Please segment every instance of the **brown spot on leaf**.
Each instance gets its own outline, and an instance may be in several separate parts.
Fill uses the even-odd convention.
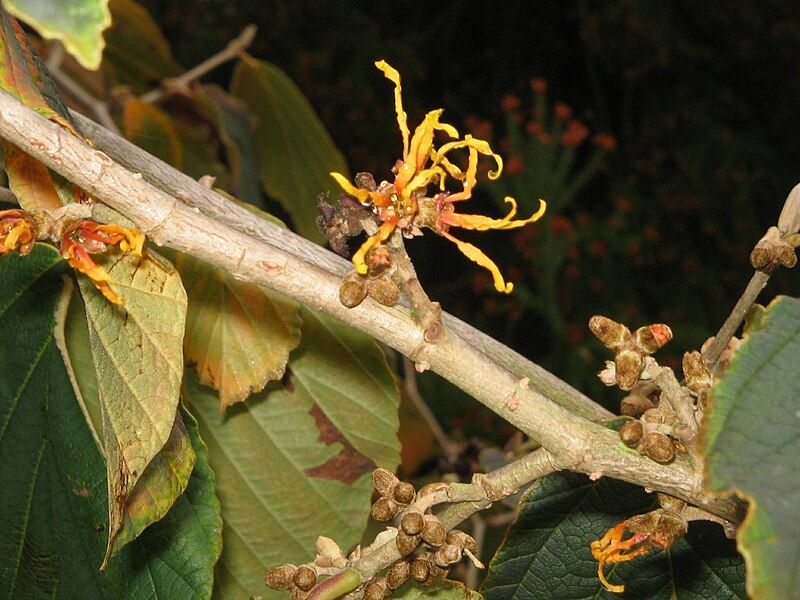
[[[308,413],[313,417],[320,432],[319,440],[327,445],[339,443],[343,446],[342,450],[336,455],[317,467],[309,468],[304,471],[306,475],[325,479],[339,481],[350,486],[364,474],[373,471],[377,466],[373,460],[358,452],[349,442],[330,420],[324,412],[318,405],[314,404]]]

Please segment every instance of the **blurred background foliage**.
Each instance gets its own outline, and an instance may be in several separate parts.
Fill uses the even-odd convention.
[[[529,211],[541,196],[551,205],[544,220],[523,230],[481,235],[480,244],[518,287],[510,297],[495,294],[488,276],[463,258],[450,243],[431,234],[408,245],[425,287],[444,308],[535,360],[615,411],[621,394],[602,387],[595,375],[608,357],[585,326],[591,314],[603,314],[634,327],[655,321],[670,324],[676,337],[659,355],[667,365],[679,366],[680,356],[714,334],[749,278],[748,253],[777,215],[787,193],[798,180],[800,138],[791,133],[800,95],[800,17],[783,2],[654,2],[647,0],[504,2],[371,3],[300,0],[291,2],[185,0],[178,2],[142,1],[162,30],[173,56],[153,52],[144,63],[153,68],[152,83],[201,61],[227,44],[250,22],[260,27],[248,53],[281,67],[308,99],[353,171],[368,171],[384,179],[401,151],[388,83],[373,67],[374,60],[384,58],[401,71],[410,123],[417,123],[426,110],[443,106],[447,122],[493,140],[507,161],[504,179],[490,186],[484,179],[471,203],[476,212],[499,213],[504,193],[512,193]],[[420,390],[449,433],[462,441],[467,463],[484,443],[504,443],[511,432],[501,421],[434,375],[419,376]],[[181,163],[193,176],[216,172],[217,143],[186,123],[200,121],[178,96],[161,105],[164,110],[180,116],[177,135],[185,141]],[[137,105],[127,104],[123,126],[134,141],[147,147],[159,134],[138,129]],[[431,464],[431,445],[415,442],[403,454],[407,471]],[[145,92],[148,73],[124,74],[144,67],[127,64],[110,82],[129,85],[134,94]],[[793,272],[778,272],[768,292],[797,294],[800,289]],[[203,81],[229,88],[234,62],[212,71]],[[265,207],[285,218],[287,214],[267,199]],[[414,440],[413,426],[403,433]]]

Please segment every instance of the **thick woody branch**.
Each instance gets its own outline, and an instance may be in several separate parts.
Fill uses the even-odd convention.
[[[617,434],[569,410],[529,384],[531,380],[483,351],[493,344],[472,344],[446,321],[446,336],[435,344],[426,343],[420,328],[403,307],[385,308],[368,299],[357,308],[347,309],[337,300],[340,277],[316,260],[317,251],[307,257],[244,232],[189,206],[126,168],[3,92],[0,96],[0,134],[135,223],[154,243],[186,252],[232,274],[236,278],[268,287],[350,324],[448,379],[537,441],[552,454],[555,466],[626,480],[703,506],[706,510],[735,521],[740,518],[737,503],[703,496],[698,474],[687,456],[664,467],[622,445]],[[305,246],[285,231],[295,249]],[[228,202],[226,210],[233,210],[234,205]]]

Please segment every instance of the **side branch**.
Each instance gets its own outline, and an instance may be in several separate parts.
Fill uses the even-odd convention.
[[[729,500],[709,498],[702,493],[699,476],[687,456],[669,465],[660,465],[624,446],[614,432],[572,412],[530,385],[527,377],[514,372],[459,335],[453,327],[439,344],[426,343],[421,330],[406,309],[381,307],[369,299],[354,309],[347,309],[338,301],[339,276],[317,263],[241,231],[193,209],[58,126],[4,92],[0,94],[0,135],[86,190],[91,195],[134,222],[155,243],[183,251],[231,273],[234,277],[268,287],[354,326],[405,355],[425,363],[534,439],[552,454],[554,466],[619,478],[683,499],[734,522],[740,520],[739,505]],[[297,237],[285,232],[290,239]]]

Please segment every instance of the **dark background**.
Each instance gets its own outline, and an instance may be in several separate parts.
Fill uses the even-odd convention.
[[[523,295],[500,296],[492,290],[487,278],[445,241],[431,234],[409,245],[424,284],[444,307],[541,363],[613,408],[621,393],[603,389],[594,375],[608,356],[585,328],[589,317],[597,312],[635,326],[662,321],[672,326],[676,339],[659,355],[667,364],[679,365],[680,356],[714,334],[751,275],[748,252],[776,218],[787,194],[800,178],[800,138],[797,134],[800,100],[800,21],[790,3],[737,1],[483,2],[266,2],[253,0],[144,2],[163,29],[180,63],[194,65],[224,46],[250,21],[260,26],[250,53],[282,67],[307,95],[355,172],[365,170],[385,178],[401,149],[393,111],[391,87],[372,64],[383,57],[401,72],[411,129],[427,110],[443,106],[447,120],[464,130],[467,123],[490,123],[504,155],[504,97],[512,93],[521,100],[521,115],[531,107],[531,78],[546,78],[550,101],[567,103],[592,132],[612,134],[618,144],[596,176],[562,215],[550,215],[531,229],[550,228],[551,236],[561,236],[564,255],[554,292],[562,322],[556,327]],[[535,290],[542,265],[535,266],[538,234],[492,233],[473,238],[514,281]],[[486,415],[443,400],[441,412],[467,434],[495,426]],[[777,272],[763,298],[800,291],[796,272]],[[471,212],[491,213],[500,209],[486,193],[471,200]],[[432,379],[422,386],[440,399],[455,395]],[[226,65],[209,78],[225,83],[232,67]],[[589,160],[585,149],[578,162]]]

